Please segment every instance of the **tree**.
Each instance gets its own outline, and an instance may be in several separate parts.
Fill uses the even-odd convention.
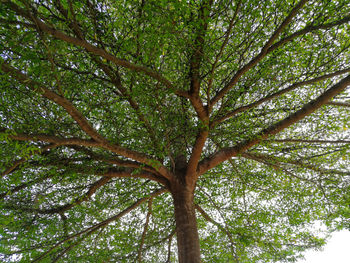
[[[349,131],[349,85],[350,7],[347,0],[229,1],[225,0],[179,1],[130,0],[126,1],[88,0],[81,1],[61,0],[48,1],[2,0],[0,10],[1,130],[1,259],[5,262],[165,262],[276,262],[293,261],[306,249],[324,245],[324,237],[313,228],[315,221],[326,224],[328,232],[338,228],[350,228]]]

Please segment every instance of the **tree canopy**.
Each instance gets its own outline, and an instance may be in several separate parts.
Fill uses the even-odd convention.
[[[0,260],[6,262],[293,262],[307,249],[321,247],[328,231],[350,227],[350,94],[347,88],[350,84],[350,6],[348,0],[269,0],[265,1],[251,0],[181,0],[177,1],[155,0],[55,0],[51,1],[1,0],[0,9],[0,209]],[[321,233],[314,223],[325,225],[328,229]]]

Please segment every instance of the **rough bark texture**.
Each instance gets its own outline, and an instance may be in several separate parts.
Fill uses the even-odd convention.
[[[193,201],[193,192],[183,185],[181,186],[178,185],[172,192],[175,211],[176,227],[177,238],[178,248],[178,255],[180,263],[197,263],[201,262],[200,257],[200,252],[199,239],[195,211],[195,207]]]
[[[201,262],[200,255],[200,249],[198,232],[194,202],[194,184],[186,182],[186,175],[187,165],[186,160],[183,156],[179,156],[176,160],[176,165],[175,172],[177,180],[174,180],[171,184],[171,191],[173,198],[175,212],[176,228],[178,251],[178,258],[180,263],[197,263]]]

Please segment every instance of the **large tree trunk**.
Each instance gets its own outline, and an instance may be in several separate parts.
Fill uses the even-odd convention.
[[[195,211],[193,200],[194,196],[193,190],[189,189],[184,184],[178,184],[174,187],[172,187],[172,193],[175,211],[176,226],[178,253],[179,263],[200,263],[200,249],[198,232]]]

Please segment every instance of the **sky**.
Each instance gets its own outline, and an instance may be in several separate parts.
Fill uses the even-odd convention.
[[[323,251],[312,251],[306,252],[304,260],[299,260],[298,263],[350,263],[350,231],[344,231],[334,232],[324,248]]]

